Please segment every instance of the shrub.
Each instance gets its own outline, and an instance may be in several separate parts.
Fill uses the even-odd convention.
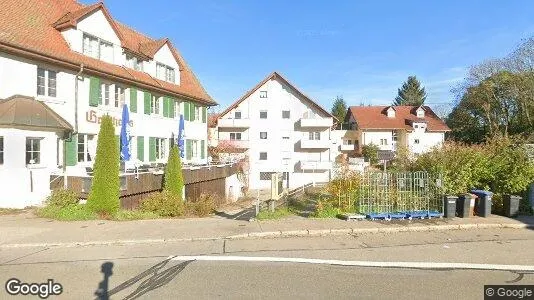
[[[260,211],[256,217],[256,219],[261,220],[271,220],[278,219],[286,217],[293,215],[293,213],[291,209],[287,207],[279,207],[281,208],[276,208],[273,213],[269,210],[264,210]]]
[[[56,207],[61,208],[73,205],[77,205],[79,201],[77,193],[71,190],[65,189],[59,189],[57,190],[53,190],[49,196],[47,198],[45,204],[48,206],[52,206]]]
[[[175,144],[171,149],[168,160],[168,162],[165,168],[164,181],[164,190],[175,196],[176,196],[182,199],[184,186],[182,171],[182,166],[178,148]]]
[[[120,183],[119,174],[120,161],[119,160],[119,146],[118,141],[114,134],[114,128],[111,117],[104,116],[99,130],[97,145],[97,151],[94,163],[94,175],[91,189],[87,203],[87,207],[94,212],[103,215],[114,215],[119,208]]]
[[[70,205],[62,207],[50,205],[44,207],[37,210],[36,214],[40,217],[53,219],[63,221],[71,221],[92,220],[96,219],[97,215],[93,212],[88,209],[85,205],[75,204],[77,205]]]
[[[315,212],[312,215],[312,217],[319,218],[334,218],[343,212],[338,208],[334,207],[333,203],[326,200],[319,200],[317,204]]]
[[[148,219],[156,219],[160,217],[159,215],[155,213],[150,211],[134,210],[119,210],[115,215],[115,219],[119,221],[141,220]]]
[[[215,209],[215,200],[213,195],[207,194],[201,194],[199,198],[194,202],[186,202],[186,211],[187,215],[200,217],[204,217],[210,215]]]
[[[371,165],[374,165],[378,163],[378,152],[379,148],[377,145],[371,144],[367,144],[369,145],[364,145],[362,148],[362,155],[369,161]]]
[[[150,212],[162,217],[178,217],[183,215],[184,211],[184,207],[183,202],[180,197],[172,194],[167,191],[163,191],[161,192],[157,192],[150,195],[144,200],[142,201],[140,206],[140,210],[144,212]]]

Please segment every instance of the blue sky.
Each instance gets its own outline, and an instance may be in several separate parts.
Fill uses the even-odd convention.
[[[389,104],[395,96],[398,88],[409,75],[416,75],[427,89],[429,104],[453,102],[453,96],[449,89],[464,78],[467,67],[488,58],[505,56],[524,39],[534,35],[533,2],[529,0],[417,1],[350,1],[218,0],[173,1],[169,0],[106,0],[105,3],[116,19],[154,38],[169,37],[180,51],[209,93],[220,105],[222,110],[274,70],[279,71],[305,93],[328,109],[336,95],[342,95],[349,105],[370,104]]]

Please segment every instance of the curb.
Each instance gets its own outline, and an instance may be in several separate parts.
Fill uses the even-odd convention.
[[[379,228],[354,228],[297,230],[283,231],[254,232],[222,237],[205,237],[154,239],[126,240],[93,241],[87,242],[29,243],[7,244],[0,244],[0,249],[26,248],[35,247],[50,248],[57,247],[61,248],[76,247],[104,246],[119,245],[129,245],[152,244],[172,242],[185,242],[226,240],[265,239],[273,238],[294,237],[332,236],[341,235],[353,235],[374,234],[381,233],[386,234],[404,232],[425,232],[438,231],[461,230],[484,229],[534,229],[534,225],[525,224],[509,223],[500,224],[498,223],[489,224],[469,224],[447,225],[411,226],[403,226]]]

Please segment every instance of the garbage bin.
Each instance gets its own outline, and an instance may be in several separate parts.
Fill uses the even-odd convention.
[[[492,197],[493,193],[488,191],[482,190],[472,190],[471,193],[475,194],[479,199],[475,205],[475,209],[480,217],[488,217],[491,215],[491,211]]]
[[[472,199],[472,195],[470,194],[464,194],[459,197],[458,200],[456,208],[457,217],[466,218],[470,217],[470,204]]]
[[[504,195],[503,202],[504,212],[505,216],[510,217],[515,217],[518,215],[519,211],[519,207],[522,197],[515,195]]]
[[[455,216],[457,204],[458,197],[454,196],[445,196],[444,199],[444,217],[447,218],[454,218]]]

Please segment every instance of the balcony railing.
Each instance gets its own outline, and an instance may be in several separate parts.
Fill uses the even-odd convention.
[[[325,149],[330,148],[331,142],[332,141],[324,139],[318,140],[301,139],[301,148],[308,149]]]
[[[302,170],[328,170],[332,168],[332,162],[328,161],[300,161],[300,166]]]
[[[248,149],[249,147],[249,140],[219,140],[218,143],[222,147],[226,146],[229,147],[234,147],[240,149]]]
[[[340,150],[343,151],[354,151],[355,149],[355,145],[353,144],[341,144],[340,146]]]
[[[331,118],[308,118],[305,117],[301,118],[301,127],[328,127],[333,126],[333,122]]]
[[[217,121],[218,127],[233,128],[249,128],[250,126],[250,119],[246,118],[247,119],[232,119],[222,118],[224,119],[220,119]]]

